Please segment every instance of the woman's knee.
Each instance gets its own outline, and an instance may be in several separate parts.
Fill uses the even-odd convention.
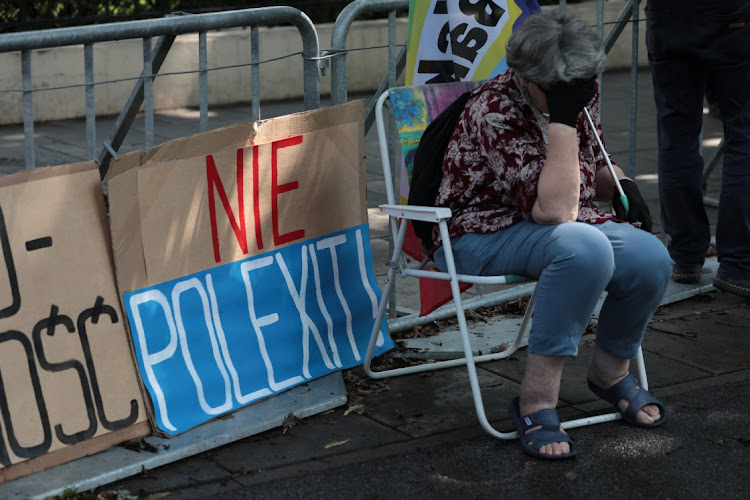
[[[614,271],[614,253],[611,244],[606,236],[594,226],[583,223],[574,222],[560,225],[555,231],[555,240],[548,250],[553,263],[563,266],[571,271],[576,273],[578,278],[588,275],[609,279]]]
[[[638,236],[625,247],[623,251],[618,255],[616,265],[615,278],[624,280],[641,289],[647,288],[656,289],[665,288],[670,278],[674,263],[670,256],[666,247],[654,235],[634,233]]]

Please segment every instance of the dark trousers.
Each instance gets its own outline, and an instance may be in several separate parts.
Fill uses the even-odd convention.
[[[716,237],[720,275],[731,278],[750,279],[750,0],[714,1],[695,1],[649,0],[646,10],[647,26],[647,44],[657,112],[659,192],[664,231],[670,236],[669,250],[677,268],[683,272],[697,271],[703,265],[710,240],[710,228],[703,201],[703,160],[698,149],[703,117],[703,100],[706,87],[710,86],[715,93],[724,128],[724,153]]]

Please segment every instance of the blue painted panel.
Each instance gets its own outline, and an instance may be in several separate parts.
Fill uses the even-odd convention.
[[[157,428],[169,435],[175,435],[218,416],[328,373],[360,364],[364,356],[381,294],[373,274],[368,225],[362,225],[135,291],[123,295],[141,377],[152,400]],[[394,347],[383,321],[377,355]]]

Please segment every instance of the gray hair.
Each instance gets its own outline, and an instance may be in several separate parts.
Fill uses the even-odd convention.
[[[507,66],[514,70],[517,75],[544,88],[548,88],[556,83],[592,78],[603,72],[606,65],[606,57],[599,37],[582,19],[571,12],[557,9],[530,16],[515,30],[508,41],[506,49]]]

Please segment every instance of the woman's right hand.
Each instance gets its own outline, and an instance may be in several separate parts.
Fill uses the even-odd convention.
[[[584,80],[574,80],[570,82],[561,82],[554,85],[550,89],[543,90],[547,98],[547,105],[550,117],[550,122],[561,123],[576,128],[578,116],[582,110],[591,100],[594,97],[596,90],[595,78]]]

